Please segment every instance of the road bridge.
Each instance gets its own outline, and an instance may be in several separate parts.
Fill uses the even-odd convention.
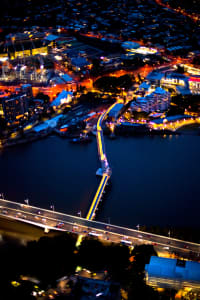
[[[161,256],[177,253],[179,256],[189,258],[191,253],[195,259],[200,260],[200,244],[180,240],[150,233],[105,223],[89,220],[75,216],[69,215],[54,211],[10,201],[2,199],[0,199],[0,216],[6,218],[23,222],[44,228],[46,228],[46,231],[54,229],[64,231],[73,232],[81,236],[92,235],[98,237],[104,241],[109,241],[117,243],[122,243],[131,246],[142,244],[146,244],[153,245]]]

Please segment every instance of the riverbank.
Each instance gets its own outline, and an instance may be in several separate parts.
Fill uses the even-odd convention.
[[[52,237],[58,235],[60,235],[60,232],[51,230],[48,234],[44,233],[44,229],[38,227],[33,225],[18,221],[8,219],[1,216],[0,219],[0,230],[1,242],[3,242],[3,239],[6,238],[16,239],[20,240],[25,244],[29,241],[36,240],[36,241],[40,239],[41,237],[46,236]]]
[[[9,139],[3,142],[1,142],[0,149],[2,148],[6,148],[13,147],[17,145],[25,144],[33,142],[38,140],[41,139],[45,138],[51,134],[51,131],[50,131],[42,133],[24,137],[16,139]]]
[[[110,129],[104,125],[103,129],[105,135],[109,135],[113,138],[117,136],[135,136],[139,135],[146,136],[152,136],[156,135],[160,136],[175,135],[186,135],[190,134],[195,135],[200,135],[200,128],[199,124],[192,124],[184,126],[176,131],[166,130],[168,129],[157,130],[151,129],[145,124],[134,124],[130,124],[125,124],[117,125],[115,129],[114,133],[111,134]],[[25,134],[20,139],[19,137],[14,139],[0,140],[0,149],[4,149],[15,146],[25,144],[31,143],[38,140],[43,139],[51,135],[56,135],[62,138],[71,139],[75,138],[79,138],[82,130],[70,133],[61,131],[56,128],[49,128],[38,133],[32,132]],[[88,131],[88,135],[92,135],[92,131]]]

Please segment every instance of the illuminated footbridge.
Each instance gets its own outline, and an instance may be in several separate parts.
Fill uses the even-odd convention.
[[[110,177],[112,172],[107,159],[104,142],[102,124],[105,118],[109,113],[112,108],[117,104],[115,103],[109,107],[108,110],[103,113],[99,118],[97,124],[97,132],[96,134],[98,149],[99,158],[101,163],[101,168],[100,172],[102,176],[102,178],[97,190],[97,191],[91,205],[88,213],[86,217],[87,220],[93,220],[95,217],[95,213],[97,209],[98,205],[101,200],[103,194],[108,181]]]

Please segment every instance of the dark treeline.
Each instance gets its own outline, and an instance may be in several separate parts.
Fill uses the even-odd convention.
[[[180,114],[184,114],[186,111],[190,112],[188,111],[194,112],[192,111],[199,112],[200,110],[200,99],[199,95],[177,95],[173,97],[172,96],[170,108],[167,114],[169,116]]]
[[[129,75],[122,75],[124,76],[117,77],[109,76],[105,76],[100,78],[95,81],[94,86],[101,90],[106,91],[118,92],[122,93],[123,90],[121,89],[128,90],[133,85],[134,81],[134,77]]]
[[[58,236],[52,237],[43,237],[37,241],[28,242],[26,246],[22,245],[16,240],[4,238],[4,242],[0,245],[1,267],[1,293],[2,299],[14,299],[27,300],[32,299],[31,292],[33,289],[33,283],[29,281],[23,281],[21,276],[27,276],[38,279],[40,288],[45,289],[56,286],[56,281],[63,276],[74,274],[77,266],[81,266],[95,272],[101,271],[105,272],[107,280],[120,283],[121,287],[127,291],[128,295],[128,299],[135,299],[158,300],[156,299],[166,300],[170,299],[166,293],[161,295],[152,288],[146,285],[145,280],[145,265],[149,262],[151,255],[157,255],[152,245],[145,245],[137,246],[131,251],[127,246],[119,244],[108,243],[104,244],[100,240],[89,237],[84,238],[79,248],[76,248],[76,234],[65,233]],[[14,281],[19,282],[21,286],[15,287],[10,283]]]
[[[10,14],[15,15],[19,14],[20,16],[22,11],[23,11],[23,13],[26,6],[27,1],[25,0],[1,0],[1,6],[0,15]]]

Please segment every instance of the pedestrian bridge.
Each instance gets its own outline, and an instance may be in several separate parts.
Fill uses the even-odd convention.
[[[92,220],[95,218],[95,214],[102,197],[103,194],[108,181],[110,177],[112,172],[107,159],[104,142],[102,124],[105,118],[110,111],[117,103],[118,102],[116,102],[107,109],[99,118],[97,124],[97,130],[96,137],[97,141],[99,158],[101,163],[101,172],[102,178],[97,190],[97,191],[91,205],[89,209],[89,211],[86,217],[87,220]]]

